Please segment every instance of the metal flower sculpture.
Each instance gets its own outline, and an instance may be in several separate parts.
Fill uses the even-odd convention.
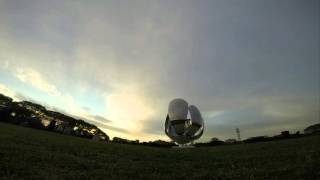
[[[168,112],[165,123],[165,132],[168,137],[169,137],[180,146],[184,146],[193,141],[200,138],[202,136],[204,129],[204,122],[200,112],[196,106],[192,105],[188,106],[188,104],[185,100],[181,99],[175,99],[171,101],[169,105]],[[188,117],[188,112],[190,115],[190,119],[186,118]]]

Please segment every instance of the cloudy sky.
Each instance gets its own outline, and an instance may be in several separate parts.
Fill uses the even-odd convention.
[[[239,127],[243,138],[259,135],[274,135],[283,130],[297,131],[320,121],[319,114],[320,88],[319,21],[319,0],[227,0],[201,0],[197,1],[179,0],[131,0],[97,1],[31,0],[27,1],[13,0],[0,0],[0,92],[13,97],[17,100],[32,100],[53,109],[84,118],[95,124],[112,137],[117,136],[130,139],[151,140],[160,139],[169,140],[164,134],[163,127],[169,101],[177,97],[184,98],[191,104],[197,105],[203,114],[206,126],[204,135],[200,140],[205,141],[212,137],[217,137],[222,139],[235,138],[235,128]]]

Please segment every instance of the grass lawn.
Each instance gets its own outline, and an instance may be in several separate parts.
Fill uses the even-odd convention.
[[[320,179],[320,136],[306,137],[302,138],[261,143],[251,144],[245,144],[187,149],[161,148],[96,142],[85,139],[49,132],[0,123],[0,179],[18,179],[22,178],[27,179]]]

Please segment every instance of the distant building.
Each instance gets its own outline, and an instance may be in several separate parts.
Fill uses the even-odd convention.
[[[237,143],[237,140],[235,139],[229,139],[225,140],[225,143],[229,144],[233,144]]]
[[[93,141],[100,141],[101,139],[99,133],[96,133],[92,138]]]
[[[117,137],[114,137],[113,140],[113,142],[117,143],[128,144],[130,141],[129,140]]]
[[[60,132],[67,135],[71,135],[73,131],[73,127],[70,126],[68,122],[61,122],[63,123],[59,123],[56,127],[56,131]]]
[[[50,123],[50,122],[52,122],[47,119],[41,119],[41,124],[42,122],[43,126],[47,127]]]
[[[281,136],[285,137],[289,137],[290,136],[290,132],[288,131],[282,131],[281,134]]]
[[[72,135],[73,131],[73,128],[69,126],[66,126],[63,131],[63,134],[70,135]]]

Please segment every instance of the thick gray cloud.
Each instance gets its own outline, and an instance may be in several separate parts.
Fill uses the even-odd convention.
[[[162,134],[162,125],[166,112],[167,104],[172,98],[181,97],[198,106],[204,115],[207,125],[205,137],[217,136],[223,138],[233,136],[235,125],[247,130],[245,136],[277,133],[281,129],[300,130],[309,124],[319,121],[320,98],[319,27],[319,1],[314,0],[306,1],[295,0],[245,1],[202,0],[198,1],[70,1],[28,1],[0,0],[0,62],[6,62],[7,72],[15,75],[16,68],[31,67],[45,79],[56,87],[56,91],[68,94],[76,100],[77,97],[89,96],[93,94],[110,106],[125,106],[126,102],[115,104],[120,98],[116,98],[111,103],[110,97],[127,97],[123,94],[135,95],[130,101],[141,100],[140,109],[151,111],[144,121],[137,115],[134,123],[142,125],[140,131],[147,134]],[[92,111],[96,107],[94,103],[88,104],[85,109]],[[108,117],[108,107],[106,107],[106,118],[115,122],[117,117]]]

